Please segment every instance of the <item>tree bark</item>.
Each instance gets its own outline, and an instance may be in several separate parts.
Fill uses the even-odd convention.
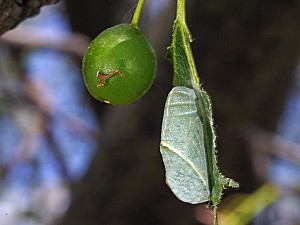
[[[58,2],[60,0],[0,0],[0,36],[7,31],[14,28],[15,27],[21,22],[27,18],[35,15],[39,13],[40,8],[44,5],[53,4]]]

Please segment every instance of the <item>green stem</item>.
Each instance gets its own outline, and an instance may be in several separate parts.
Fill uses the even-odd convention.
[[[191,79],[193,86],[196,86],[200,88],[200,78],[199,78],[196,66],[193,55],[192,50],[190,44],[192,41],[192,37],[187,25],[186,20],[186,15],[185,10],[186,12],[185,4],[186,6],[186,0],[177,0],[176,20],[182,25],[183,31],[187,36],[188,37],[187,42],[185,46],[186,50],[186,54],[191,72]]]
[[[177,19],[184,23],[184,24],[186,23],[185,20],[185,0],[178,0],[177,3]]]
[[[214,225],[218,225],[218,221],[217,212],[217,206],[215,206],[214,209]]]
[[[138,27],[138,24],[141,12],[144,4],[144,0],[139,0],[139,1],[134,14],[133,17],[131,24],[137,27]]]

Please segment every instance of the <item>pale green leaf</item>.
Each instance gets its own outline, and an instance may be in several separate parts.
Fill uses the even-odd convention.
[[[207,92],[201,87],[190,44],[192,40],[185,18],[185,0],[177,0],[177,15],[173,27],[172,43],[168,50],[168,57],[172,62],[174,70],[174,74],[173,85],[175,86],[170,93],[166,102],[162,128],[162,133],[161,152],[165,166],[167,183],[178,198],[183,201],[191,203],[198,203],[207,201],[211,201],[214,208],[215,220],[215,224],[217,224],[217,206],[221,199],[224,187],[238,187],[237,183],[229,178],[225,178],[220,172],[217,164],[216,137],[214,127],[211,102]]]
[[[160,150],[164,161],[166,172],[166,182],[174,193],[180,200],[194,204],[208,201],[210,198],[205,150],[204,142],[203,129],[201,121],[197,113],[196,100],[195,92],[189,88],[179,86],[172,89],[168,96],[165,107],[164,116],[162,127]]]

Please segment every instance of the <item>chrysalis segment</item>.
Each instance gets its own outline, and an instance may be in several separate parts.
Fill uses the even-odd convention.
[[[194,204],[200,203],[208,201],[210,196],[208,184],[208,176],[204,141],[203,126],[197,111],[195,90],[181,86],[173,88],[169,94],[165,105],[162,129],[160,149],[164,163],[166,172],[166,182],[175,195],[182,201]]]

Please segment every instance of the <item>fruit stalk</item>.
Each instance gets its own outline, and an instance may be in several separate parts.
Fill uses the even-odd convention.
[[[144,0],[139,0],[139,1],[134,14],[133,17],[131,24],[137,27],[138,27],[138,24],[141,12],[144,4]]]

